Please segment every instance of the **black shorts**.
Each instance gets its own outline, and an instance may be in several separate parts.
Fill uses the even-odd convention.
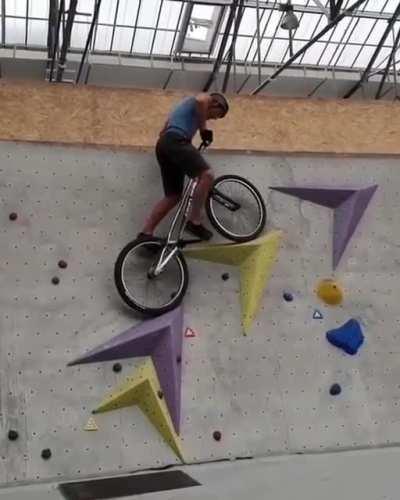
[[[165,195],[179,195],[183,192],[185,174],[191,178],[197,177],[204,171],[210,168],[201,153],[192,145],[190,141],[175,133],[171,132],[167,132],[160,137],[156,146],[156,154],[158,162],[160,166]]]

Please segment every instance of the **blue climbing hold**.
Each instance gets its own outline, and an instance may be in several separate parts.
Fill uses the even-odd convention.
[[[364,336],[359,322],[355,319],[351,319],[340,327],[336,329],[331,330],[326,333],[327,340],[332,344],[337,347],[343,349],[347,353],[351,355],[355,355],[360,347],[364,341]]]
[[[294,301],[293,300],[293,295],[291,293],[285,292],[283,295],[284,300],[288,302]]]
[[[339,395],[341,392],[341,386],[338,384],[336,383],[332,385],[330,389],[330,394],[333,396]]]
[[[315,310],[313,315],[313,319],[323,319],[323,315],[322,314],[319,310]]]

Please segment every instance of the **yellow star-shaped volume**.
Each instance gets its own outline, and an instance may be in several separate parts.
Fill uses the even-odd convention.
[[[231,265],[238,266],[240,270],[240,287],[242,315],[242,322],[245,336],[249,331],[258,311],[264,289],[267,285],[269,278],[279,250],[279,246],[282,235],[282,231],[272,231],[267,234],[255,240],[249,242],[238,244],[219,244],[193,248],[185,250],[185,255],[197,259]]]
[[[180,442],[179,438],[175,431],[161,390],[159,381],[151,357],[141,364],[137,370],[114,392],[107,397],[93,413],[100,413],[123,408],[137,404],[157,429],[179,458],[184,461]]]

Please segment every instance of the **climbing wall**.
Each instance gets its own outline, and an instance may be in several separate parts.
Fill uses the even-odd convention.
[[[208,154],[218,174],[243,174],[256,184],[266,201],[268,213],[267,231],[283,230],[280,250],[258,310],[246,337],[241,326],[239,270],[232,266],[188,258],[191,282],[184,304],[184,331],[190,327],[193,336],[184,336],[182,358],[181,439],[182,454],[187,463],[229,458],[393,445],[400,434],[399,405],[400,401],[399,324],[398,313],[400,250],[400,236],[397,213],[400,205],[400,173],[397,160],[289,157],[285,158],[245,155]],[[70,479],[160,466],[181,462],[137,405],[94,415],[98,431],[84,431],[92,411],[146,360],[136,358],[119,360],[122,370],[113,370],[114,360],[66,367],[67,364],[142,321],[124,306],[113,285],[113,265],[119,251],[136,233],[149,208],[162,191],[158,171],[152,154],[25,144],[0,143],[0,402],[0,478],[1,484],[55,478]],[[273,190],[269,186],[362,189],[377,184],[377,189],[333,273],[332,268],[333,210]],[[353,357],[327,342],[326,333],[351,319],[358,321],[366,340]],[[343,303],[329,307],[314,293],[320,279],[334,278],[343,291]],[[340,385],[340,395],[329,394],[332,384]],[[8,440],[9,430],[18,431],[18,440]]]

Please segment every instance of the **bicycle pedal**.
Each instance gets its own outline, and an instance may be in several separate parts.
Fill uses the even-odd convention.
[[[178,246],[183,248],[184,247],[191,244],[194,244],[203,242],[205,240],[199,239],[188,239],[186,240],[181,240],[178,244]]]

